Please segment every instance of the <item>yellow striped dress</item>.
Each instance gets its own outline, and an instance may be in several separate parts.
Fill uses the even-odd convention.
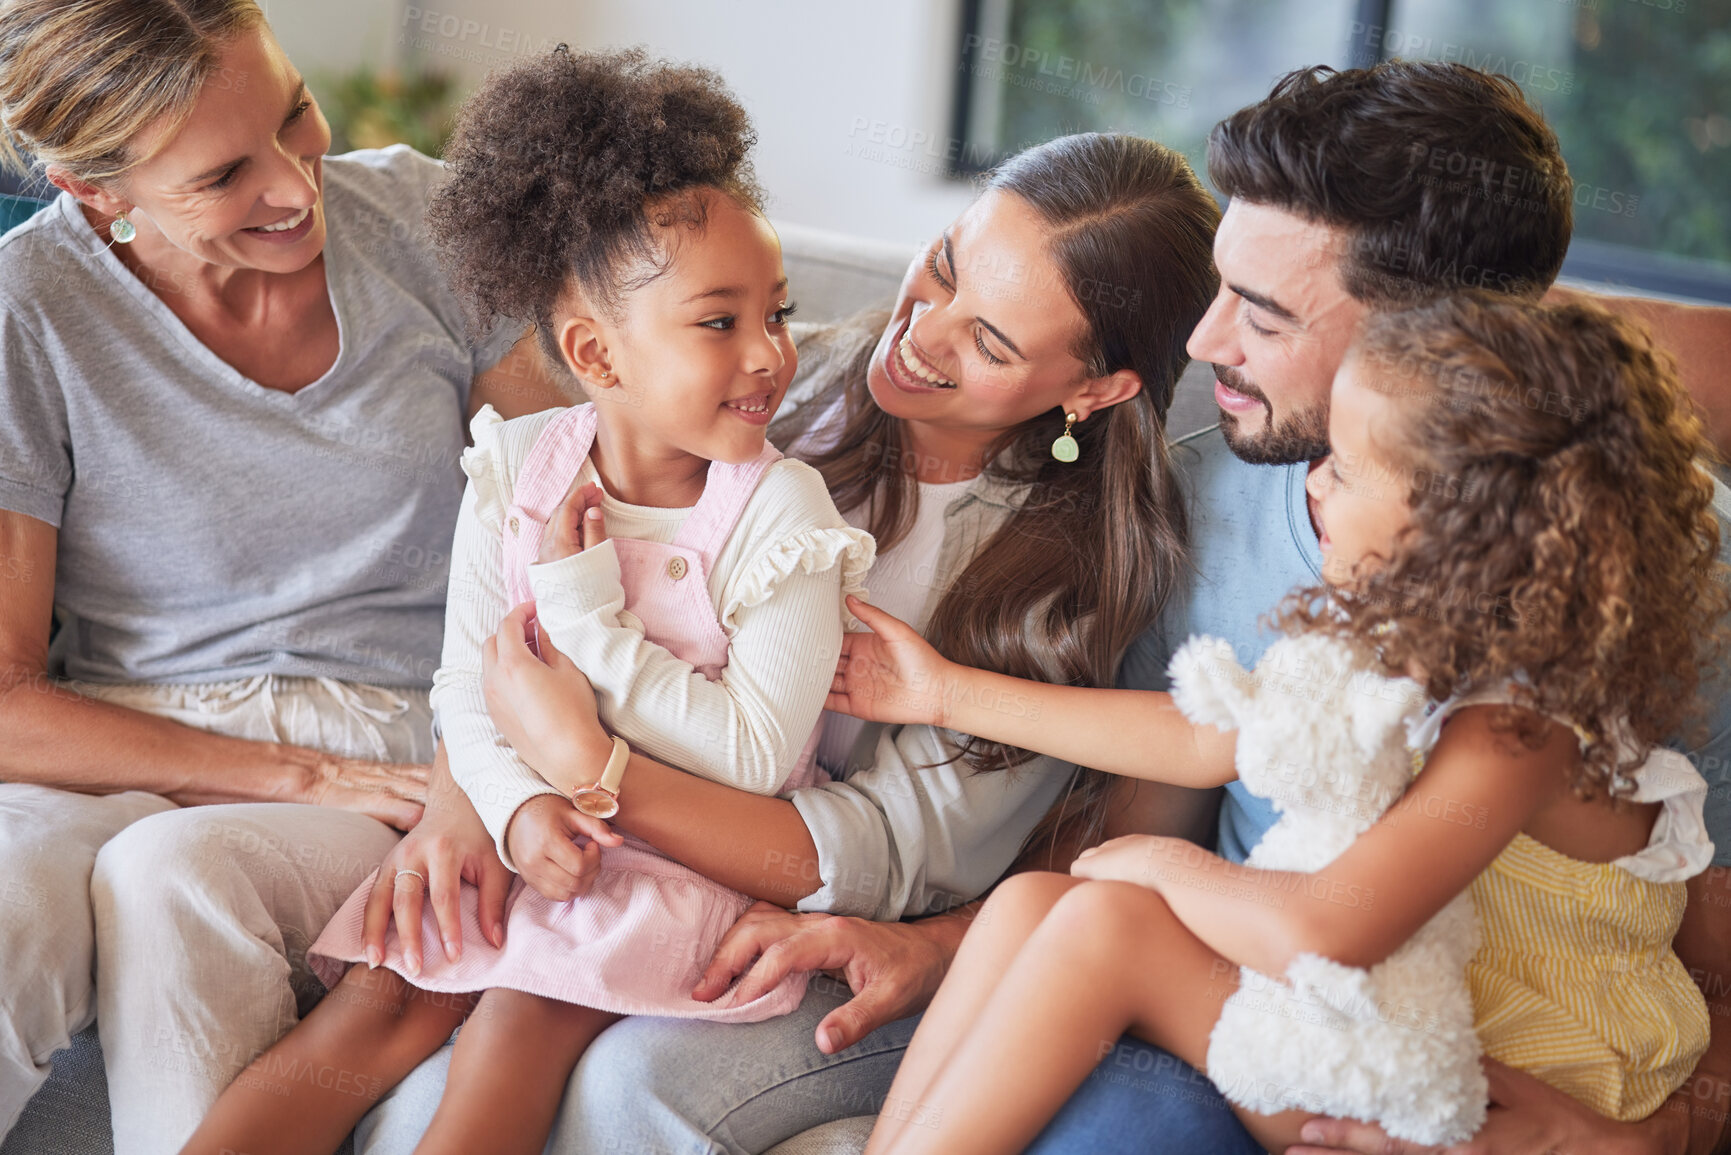
[[[1608,863],[1584,863],[1520,833],[1470,887],[1481,922],[1481,947],[1468,967],[1477,1031],[1486,1054],[1537,1077],[1612,1119],[1637,1120],[1650,1114],[1687,1079],[1708,1043],[1710,1021],[1703,997],[1671,947],[1686,903],[1684,882],[1710,864],[1713,850],[1702,816],[1707,784],[1685,757],[1669,749],[1657,749],[1635,773],[1635,801],[1662,803],[1646,849]],[[1464,705],[1508,701],[1506,694],[1486,693],[1452,699],[1438,708],[1414,735],[1414,749],[1429,752],[1447,716]]]

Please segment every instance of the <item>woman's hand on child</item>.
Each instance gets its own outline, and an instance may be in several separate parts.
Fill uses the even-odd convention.
[[[528,649],[525,634],[530,605],[517,606],[483,647],[484,694],[492,719],[513,750],[546,779],[560,786],[598,770],[597,751],[612,745],[599,724],[593,688],[579,669],[544,637],[542,659]],[[601,846],[620,846],[624,840],[607,822],[579,812],[565,795],[542,794],[521,805],[506,827],[506,845],[523,879],[551,901],[568,901],[588,892],[600,865]],[[580,848],[572,839],[580,834],[588,839]]]
[[[466,795],[451,780],[444,743],[437,747],[424,819],[390,850],[382,862],[364,912],[363,943],[370,966],[384,959],[388,927],[395,921],[406,970],[411,977],[419,972],[423,957],[423,906],[429,895],[445,956],[454,962],[462,954],[461,884],[466,881],[478,889],[477,912],[485,938],[497,948],[504,943],[503,907],[512,876],[498,858],[492,838]]]
[[[825,707],[869,721],[892,723],[946,725],[956,668],[905,622],[851,595],[846,599],[850,611],[873,632],[846,634]]]
[[[492,720],[515,752],[556,786],[588,784],[564,780],[587,767],[596,751],[611,750],[611,742],[600,724],[594,689],[584,673],[544,635],[540,638],[541,657],[529,649],[526,638],[527,620],[533,605],[524,602],[505,617],[495,635],[483,643],[484,697]]]
[[[520,876],[549,901],[567,902],[587,894],[601,867],[601,847],[621,845],[623,839],[604,821],[583,813],[562,795],[542,794],[528,800],[514,813],[506,828],[506,844]],[[585,842],[580,847],[573,838],[585,835]]]
[[[574,486],[550,517],[542,539],[537,559],[538,565],[560,560],[599,545],[607,539],[601,502],[603,493],[599,485],[592,483],[580,487]]]

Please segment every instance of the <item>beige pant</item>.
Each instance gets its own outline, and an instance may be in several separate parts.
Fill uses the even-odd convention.
[[[331,915],[398,839],[398,833],[373,818],[333,808],[277,803],[181,807],[141,791],[100,797],[23,784],[0,784],[0,1134],[10,1127],[48,1072],[49,1057],[95,1017],[103,1045],[118,1155],[177,1151],[222,1090],[247,1063],[291,1027],[323,990],[305,966],[305,951]],[[264,677],[197,686],[73,686],[80,692],[209,731],[249,739],[316,747],[339,755],[385,761],[431,762],[432,743],[426,694],[317,679]]]

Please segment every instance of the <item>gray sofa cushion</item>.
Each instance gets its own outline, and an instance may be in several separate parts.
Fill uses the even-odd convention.
[[[1215,379],[1211,364],[1193,361],[1187,367],[1176,386],[1174,398],[1167,415],[1166,426],[1168,438],[1175,441],[1190,434],[1217,424],[1219,420],[1219,410],[1214,400]]]
[[[104,1066],[96,1027],[92,1026],[74,1037],[70,1047],[53,1055],[51,1075],[0,1146],[0,1155],[114,1155]],[[346,1139],[336,1155],[352,1155],[352,1143]]]
[[[771,1148],[765,1155],[860,1155],[864,1150],[875,1120],[875,1116],[857,1116],[838,1120],[810,1129]]]
[[[18,1123],[0,1144],[0,1155],[112,1155],[113,1151],[104,1068],[95,1026],[74,1037],[71,1047],[53,1055],[51,1075],[26,1108]]]

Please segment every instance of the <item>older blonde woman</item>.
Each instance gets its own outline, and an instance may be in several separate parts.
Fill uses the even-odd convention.
[[[515,414],[559,402],[504,331],[473,347],[425,242],[420,215],[440,166],[405,148],[324,158],[331,137],[316,102],[251,0],[17,0],[0,10],[0,103],[11,161],[28,151],[64,195],[0,243],[0,684],[0,1090],[0,1134],[10,1127],[72,1034],[99,1019],[119,1152],[174,1151],[236,1071],[296,1020],[305,944],[418,815],[434,750],[426,693],[439,656],[449,545],[463,484],[456,464],[467,416],[486,401]]]

